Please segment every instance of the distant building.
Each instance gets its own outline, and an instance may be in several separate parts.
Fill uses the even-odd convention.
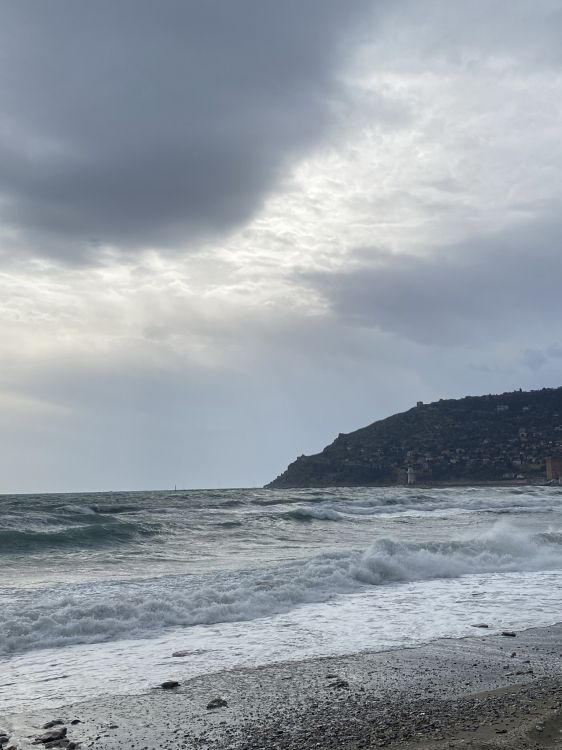
[[[509,406],[505,404],[498,404],[496,407],[496,411],[499,412],[504,412],[508,410],[509,408]]]
[[[417,401],[416,405],[418,408],[423,406],[423,401]]]
[[[562,477],[562,457],[547,457],[546,460],[546,477],[548,481],[555,480],[560,480]]]
[[[407,485],[411,485],[415,484],[416,479],[416,475],[415,470],[413,467],[408,467],[407,472]]]

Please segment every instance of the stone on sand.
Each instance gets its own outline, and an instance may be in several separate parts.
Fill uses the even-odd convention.
[[[66,735],[67,731],[66,727],[61,727],[57,729],[52,729],[48,731],[34,740],[33,744],[39,744],[41,743],[47,745],[47,743],[56,742],[63,739]]]
[[[163,682],[160,687],[165,690],[168,690],[176,688],[179,686],[179,682],[173,680],[169,680],[164,682]]]
[[[218,697],[211,700],[207,705],[207,710],[212,710],[228,706],[227,701],[221,697]]]

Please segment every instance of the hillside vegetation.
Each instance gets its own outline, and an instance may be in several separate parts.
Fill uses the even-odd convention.
[[[275,488],[338,486],[387,485],[406,483],[407,468],[415,472],[415,483],[523,481],[545,480],[545,462],[547,457],[562,456],[562,388],[546,389],[535,391],[521,391],[420,404],[405,412],[394,415],[347,434],[341,434],[319,454],[300,457],[267,487]]]

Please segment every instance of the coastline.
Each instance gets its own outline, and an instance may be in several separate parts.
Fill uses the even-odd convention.
[[[316,485],[302,484],[275,486],[270,483],[261,488],[270,490],[287,489],[328,489],[332,488],[345,489],[368,489],[372,488],[385,489],[393,488],[412,489],[442,489],[459,487],[468,488],[474,488],[497,487],[501,488],[518,487],[534,487],[557,488],[561,486],[558,482],[534,479],[512,479],[498,480],[485,481],[467,480],[417,481],[413,484],[401,483],[351,484],[342,484]]]
[[[380,747],[423,748],[460,747],[485,748],[562,747],[562,715],[562,623],[517,633],[515,637],[502,636],[500,630],[459,639],[443,639],[412,648],[280,663],[256,668],[242,668],[197,677],[181,683],[181,673],[169,675],[181,684],[174,690],[155,689],[140,695],[105,697],[56,709],[0,717],[0,727],[10,732],[10,745],[26,749],[47,721],[62,720],[68,729],[68,740],[79,742],[81,747],[114,750],[132,748],[247,750],[274,748],[290,750],[316,748],[349,750]],[[214,710],[207,709],[209,702],[219,696],[229,704]]]

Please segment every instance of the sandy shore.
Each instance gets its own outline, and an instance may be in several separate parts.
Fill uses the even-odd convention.
[[[349,750],[380,747],[423,748],[562,748],[562,624],[518,633],[515,638],[477,629],[473,638],[442,640],[417,648],[279,664],[255,669],[240,669],[181,681],[181,664],[170,678],[181,682],[174,690],[155,689],[142,695],[103,698],[54,710],[0,717],[0,727],[11,736],[8,745],[27,748],[47,721],[62,720],[69,740],[79,742],[83,748],[151,750],[170,749],[253,750],[257,748]],[[229,705],[208,710],[209,701],[220,696]]]

